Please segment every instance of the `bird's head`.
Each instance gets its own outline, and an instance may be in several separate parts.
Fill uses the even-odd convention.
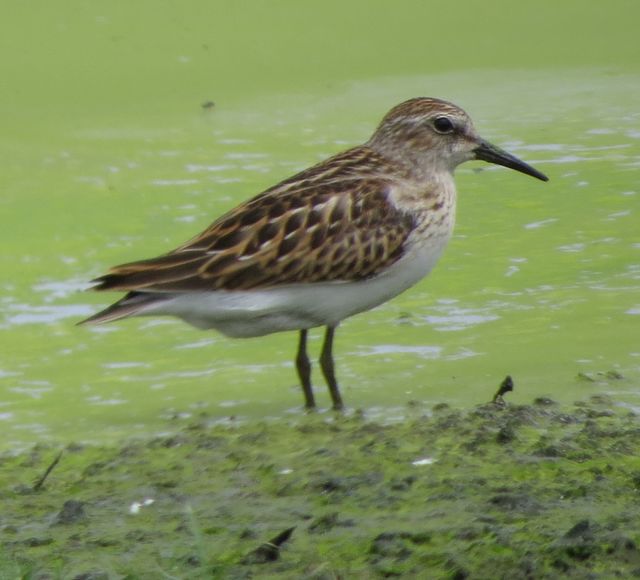
[[[408,100],[396,106],[387,113],[367,144],[380,154],[413,166],[416,171],[424,172],[453,171],[457,165],[470,160],[477,159],[504,166],[545,181],[549,180],[545,175],[516,157],[483,139],[478,134],[470,118],[464,110],[449,102],[434,98],[421,97]]]

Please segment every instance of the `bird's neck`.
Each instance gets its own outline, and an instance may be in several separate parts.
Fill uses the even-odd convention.
[[[389,190],[390,199],[395,206],[405,211],[415,214],[438,212],[443,210],[455,213],[456,197],[456,189],[453,177],[450,171],[431,173],[428,179],[417,179],[412,178],[400,181]]]

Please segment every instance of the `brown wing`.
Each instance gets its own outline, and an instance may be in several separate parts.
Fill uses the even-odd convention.
[[[170,253],[148,260],[117,266],[106,275],[95,280],[97,290],[176,292],[219,290],[240,290],[298,283],[359,280],[374,275],[398,259],[405,241],[415,226],[411,215],[397,209],[387,198],[391,183],[378,165],[384,162],[366,148],[358,148],[344,153],[297,175],[236,208],[216,221],[200,235]]]

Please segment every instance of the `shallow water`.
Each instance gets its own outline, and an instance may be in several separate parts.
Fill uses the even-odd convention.
[[[112,265],[162,253],[187,240],[224,211],[297,170],[367,138],[387,108],[408,97],[427,93],[456,101],[472,115],[481,134],[550,175],[546,184],[505,169],[470,163],[458,169],[459,208],[455,237],[431,277],[389,304],[344,322],[337,335],[336,360],[346,402],[389,420],[401,417],[409,400],[471,404],[487,400],[507,373],[515,378],[514,403],[545,395],[568,402],[602,390],[614,394],[625,404],[640,409],[640,236],[638,232],[640,150],[639,73],[622,39],[610,34],[609,52],[583,60],[561,51],[529,64],[530,49],[519,45],[488,69],[458,53],[455,66],[420,66],[414,55],[400,68],[389,64],[416,41],[402,37],[378,67],[363,56],[359,61],[341,36],[345,52],[320,54],[317,72],[274,86],[281,73],[261,66],[286,57],[294,75],[300,55],[279,44],[263,61],[252,51],[238,52],[234,63],[214,64],[221,84],[210,80],[202,27],[197,14],[185,16],[179,33],[164,44],[158,37],[174,23],[165,15],[148,32],[153,52],[134,31],[132,16],[111,8],[98,14],[83,12],[51,18],[53,52],[30,44],[12,62],[12,92],[1,96],[7,129],[1,137],[3,209],[0,341],[0,416],[5,446],[19,446],[43,438],[94,440],[157,431],[166,416],[186,418],[205,411],[214,421],[298,413],[301,398],[292,363],[296,334],[234,341],[163,319],[132,320],[105,327],[79,328],[73,324],[107,304],[113,296],[82,293],[87,281]],[[355,45],[372,46],[374,30],[353,28]],[[75,50],[84,43],[94,50],[95,62]],[[588,31],[602,15],[582,13]],[[5,43],[21,43],[15,31],[6,30]],[[47,31],[46,12],[31,22]],[[41,80],[57,80],[48,92],[33,79]],[[319,404],[327,404],[325,388],[318,384]],[[329,71],[335,71],[335,82],[319,82]],[[319,350],[320,332],[312,337],[311,349]],[[260,15],[277,27],[277,14]],[[211,109],[200,106],[210,98],[217,102]],[[552,33],[548,42],[564,46]]]

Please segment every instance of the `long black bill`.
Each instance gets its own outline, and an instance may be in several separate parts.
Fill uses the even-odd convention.
[[[548,181],[548,177],[523,161],[492,144],[481,139],[479,146],[474,151],[477,159],[507,167],[544,181]]]

